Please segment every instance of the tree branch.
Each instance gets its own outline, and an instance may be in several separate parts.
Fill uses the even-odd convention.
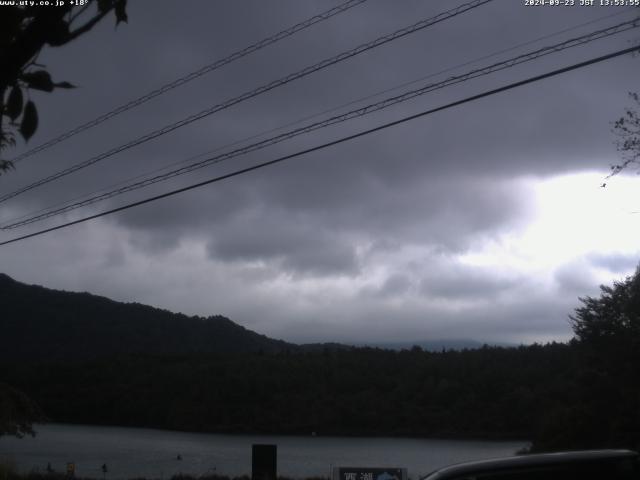
[[[54,24],[65,15],[70,7],[55,8],[52,13],[35,17],[33,21],[25,28],[12,44],[11,46],[0,53],[0,84],[9,85],[13,84],[26,64],[33,59],[47,41],[50,26]]]
[[[94,17],[83,25],[84,26],[79,27],[75,30],[70,32],[65,43],[67,43],[87,32],[94,26],[112,10],[112,6],[110,8],[104,11],[99,13]]]
[[[73,22],[86,11],[91,6],[91,2],[87,2],[84,6],[79,9],[75,14],[71,16],[69,22],[69,26]],[[71,10],[70,13],[72,12]]]

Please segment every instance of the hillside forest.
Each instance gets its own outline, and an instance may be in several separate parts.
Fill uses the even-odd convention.
[[[611,287],[602,286],[600,298],[585,297],[569,319],[576,335],[570,342],[512,347],[485,346],[477,349],[426,351],[417,346],[399,351],[334,344],[296,345],[256,334],[223,317],[189,317],[137,304],[126,304],[84,293],[63,292],[22,284],[4,275],[0,276],[3,346],[0,352],[0,381],[34,400],[49,421],[162,428],[176,430],[210,432],[441,437],[455,438],[530,439],[531,451],[615,447],[640,448],[640,271]]]

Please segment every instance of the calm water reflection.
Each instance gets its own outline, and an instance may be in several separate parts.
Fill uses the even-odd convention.
[[[104,463],[108,466],[107,479],[117,480],[138,477],[165,479],[176,473],[200,475],[213,472],[233,476],[251,473],[251,445],[255,443],[272,443],[278,445],[278,475],[300,478],[311,476],[328,476],[331,466],[391,466],[406,467],[411,478],[415,479],[439,467],[458,462],[486,458],[513,455],[525,442],[502,442],[419,439],[321,437],[202,434],[147,429],[50,424],[37,427],[38,435],[34,438],[18,439],[0,436],[0,460],[14,461],[20,471],[45,470],[48,462],[56,470],[63,471],[67,462],[75,462],[77,476],[103,478],[101,467]],[[183,460],[176,460],[179,454]]]

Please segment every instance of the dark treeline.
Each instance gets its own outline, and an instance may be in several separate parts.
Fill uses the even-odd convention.
[[[153,427],[182,430],[218,432],[261,432],[303,434],[446,436],[493,438],[534,438],[539,449],[584,441],[584,447],[591,446],[584,433],[555,427],[584,412],[587,385],[581,383],[582,370],[578,345],[550,344],[515,348],[486,348],[465,351],[425,352],[417,348],[398,352],[377,349],[333,350],[311,353],[163,356],[128,356],[84,362],[4,362],[0,376],[33,396],[52,420],[63,422]],[[604,418],[620,413],[612,405]]]
[[[0,272],[0,322],[2,337],[2,347],[0,351],[0,361],[13,358],[35,358],[49,361],[64,360],[82,360],[129,353],[174,354],[201,352],[232,353],[258,351],[273,352],[297,346],[258,334],[243,327],[222,316],[212,316],[208,317],[190,316],[136,303],[117,302],[104,297],[85,293],[60,291],[18,282]]]
[[[189,317],[135,304],[124,304],[91,295],[62,292],[21,284],[1,275],[0,304],[3,310],[0,380],[28,394],[52,421],[78,423],[150,427],[208,432],[363,435],[390,435],[439,437],[520,438],[533,440],[533,451],[614,447],[640,448],[640,272],[630,279],[602,289],[601,298],[585,298],[572,319],[575,337],[570,343],[434,352],[415,349],[396,351],[335,345],[303,347],[273,340],[245,329],[222,317]]]
[[[14,468],[8,468],[0,463],[0,477],[4,480],[70,480],[67,475],[59,472],[43,473],[33,471],[26,473],[20,473]],[[250,480],[251,477],[245,475],[241,476],[231,477],[224,475],[214,475],[209,474],[196,476],[185,474],[177,474],[169,477],[169,480]],[[303,480],[328,480],[327,477],[310,477]],[[73,476],[74,480],[95,480],[94,478],[88,477],[77,477]],[[276,480],[295,480],[289,477],[278,476]],[[154,480],[152,479],[136,478],[130,480]]]

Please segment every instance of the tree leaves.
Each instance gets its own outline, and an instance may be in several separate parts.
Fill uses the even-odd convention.
[[[0,383],[0,404],[3,408],[0,414],[0,436],[7,434],[20,438],[26,435],[36,436],[31,424],[46,420],[45,415],[37,404],[23,392],[12,387],[4,383]]]
[[[116,26],[121,22],[128,23],[128,17],[126,13],[126,8],[127,0],[115,0],[115,6]]]
[[[59,2],[64,8],[53,10],[40,8],[25,1],[23,7],[7,6],[0,15],[0,42],[7,51],[7,58],[1,68],[3,88],[0,97],[0,151],[15,145],[15,137],[19,133],[27,142],[37,130],[39,121],[36,106],[27,96],[30,89],[51,93],[57,88],[66,89],[77,88],[68,81],[54,82],[50,73],[32,60],[45,45],[56,47],[64,45],[88,32],[108,14],[113,10],[117,25],[128,20],[126,9],[127,0],[95,0],[95,2]],[[0,174],[13,166],[0,159]],[[23,59],[21,55],[13,55],[14,52],[24,51],[30,54]],[[95,5],[93,12],[86,9],[91,5]],[[74,5],[84,5],[77,10]],[[71,32],[72,26],[77,27]]]
[[[47,43],[52,46],[61,46],[70,41],[70,33],[69,24],[63,19],[59,19],[54,23],[50,25],[46,33],[47,37]]]
[[[623,162],[612,166],[612,172],[607,178],[618,174],[628,167],[633,163],[636,167],[640,162],[640,94],[633,92],[629,92],[629,96],[637,105],[625,109],[624,115],[614,122],[612,132],[618,137],[615,141],[618,150],[623,158]]]
[[[97,5],[98,3],[98,11],[101,13],[106,12],[110,9],[112,5],[112,1],[110,0],[98,0]]]
[[[23,105],[23,97],[22,92],[20,87],[16,85],[12,89],[9,95],[7,103],[7,111],[6,113],[13,122],[18,118],[22,111]]]
[[[49,73],[44,70],[39,70],[32,72],[24,73],[21,75],[21,79],[26,82],[29,88],[31,88],[47,92],[51,92],[54,88],[54,84]]]
[[[36,130],[38,125],[38,117],[37,110],[34,103],[31,100],[26,103],[22,120],[20,127],[20,132],[23,137],[27,141],[32,137]]]
[[[58,88],[62,88],[69,89],[77,88],[76,86],[66,81],[64,81],[62,82],[54,83],[54,86]]]
[[[98,0],[98,11],[101,13],[107,12],[113,7],[116,18],[116,26],[121,22],[128,23],[128,17],[126,12],[126,8],[127,0]]]
[[[4,160],[0,159],[0,175],[4,172],[15,168],[13,162],[12,162],[8,160]]]
[[[27,84],[28,88],[49,92],[53,91],[56,88],[62,88],[69,89],[76,88],[76,86],[66,81],[54,83],[51,78],[51,76],[46,70],[39,70],[34,72],[23,73],[20,78]]]
[[[14,122],[22,115],[19,131],[23,138],[27,141],[33,136],[38,127],[39,120],[37,110],[33,101],[29,100],[25,105],[22,91],[20,85],[16,85],[12,88],[7,101],[5,114]],[[57,88],[72,89],[76,86],[66,81],[54,83],[51,78],[50,74],[44,70],[37,71],[24,73],[20,77],[27,85],[28,88],[50,92]]]

